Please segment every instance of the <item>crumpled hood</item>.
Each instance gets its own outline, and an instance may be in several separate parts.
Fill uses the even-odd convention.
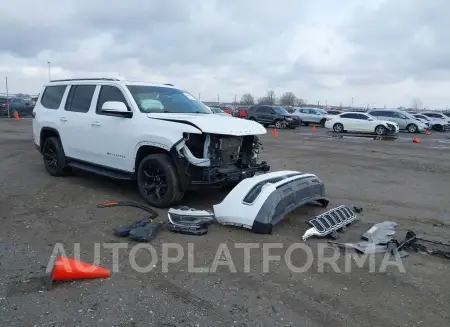
[[[157,119],[188,124],[196,127],[205,133],[239,136],[252,135],[259,135],[267,133],[266,129],[260,124],[256,122],[244,119],[221,115],[211,114],[174,113],[150,113],[146,115],[153,119]]]

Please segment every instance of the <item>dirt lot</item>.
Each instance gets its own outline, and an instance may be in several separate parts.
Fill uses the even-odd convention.
[[[79,172],[67,178],[53,178],[46,173],[40,156],[31,144],[31,121],[4,121],[0,124],[0,281],[0,326],[311,326],[450,326],[450,305],[449,260],[413,253],[403,261],[406,274],[391,266],[381,273],[378,256],[376,273],[370,271],[368,266],[351,265],[351,272],[335,272],[330,265],[325,265],[324,272],[319,272],[317,257],[308,272],[296,273],[289,270],[284,260],[271,263],[270,273],[264,273],[262,249],[252,250],[250,272],[244,272],[244,250],[233,247],[236,242],[263,243],[283,242],[284,249],[273,249],[270,253],[283,255],[289,245],[299,242],[307,226],[305,222],[323,209],[311,205],[300,208],[275,229],[273,235],[256,235],[244,230],[213,226],[208,234],[200,237],[179,235],[163,231],[152,244],[160,255],[163,242],[181,243],[187,253],[188,243],[194,243],[195,266],[210,266],[220,243],[227,243],[238,272],[231,274],[228,267],[219,267],[216,273],[189,273],[187,256],[177,263],[171,264],[168,273],[163,273],[160,260],[149,273],[136,273],[129,264],[130,249],[119,251],[120,269],[109,279],[72,282],[57,284],[49,291],[42,291],[40,282],[55,244],[62,243],[69,257],[73,254],[74,244],[81,243],[82,261],[93,262],[94,244],[122,242],[112,235],[111,228],[126,222],[144,218],[142,213],[131,208],[97,209],[96,204],[111,200],[141,200],[136,187],[130,183],[121,183]],[[293,131],[280,131],[277,139],[265,135],[264,158],[272,164],[273,170],[291,169],[315,173],[325,182],[331,207],[342,204],[359,205],[364,208],[362,219],[347,230],[342,240],[355,240],[374,223],[388,220],[398,222],[397,235],[403,239],[406,230],[411,229],[429,238],[450,241],[450,141],[444,133],[421,137],[421,144],[412,144],[410,135],[404,134],[397,141],[382,141],[328,138],[321,129],[313,135],[307,126]],[[188,194],[183,202],[191,206],[210,207],[226,194],[219,190]],[[112,250],[101,248],[100,265],[111,269]],[[141,267],[149,264],[151,256],[144,250],[137,253],[137,260]],[[292,255],[293,264],[300,266],[307,260],[304,252],[295,251]],[[325,239],[307,240],[314,252]],[[338,268],[343,269],[345,260],[337,259]],[[325,254],[332,255],[335,248],[328,248]]]

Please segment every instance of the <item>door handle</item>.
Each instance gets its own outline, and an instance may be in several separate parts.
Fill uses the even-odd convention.
[[[90,125],[95,126],[100,126],[102,125],[98,122],[94,122]]]
[[[65,117],[60,117],[60,121],[62,122],[66,122],[67,120],[67,118]]]

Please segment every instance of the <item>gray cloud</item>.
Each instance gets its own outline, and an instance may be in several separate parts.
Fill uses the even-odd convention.
[[[49,59],[54,69],[54,75],[80,71],[114,71],[134,79],[158,79],[174,81],[196,93],[215,98],[218,92],[229,98],[249,91],[260,97],[268,88],[276,88],[280,92],[292,90],[307,98],[321,100],[324,96],[335,103],[352,97],[357,89],[362,103],[385,102],[398,105],[411,100],[407,97],[422,97],[425,103],[443,103],[447,92],[436,99],[436,91],[450,76],[450,48],[448,44],[450,2],[445,0],[422,1],[416,0],[351,0],[338,4],[332,0],[301,1],[291,0],[240,0],[193,0],[189,2],[178,0],[135,0],[115,2],[103,0],[68,0],[64,1],[42,0],[37,4],[24,0],[17,0],[4,7],[0,40],[0,71],[9,75],[12,87],[38,88],[46,80],[46,64]],[[385,91],[398,84],[415,79],[418,85],[408,84],[408,89],[398,93],[402,98]],[[427,81],[429,88],[424,87],[422,81]]]

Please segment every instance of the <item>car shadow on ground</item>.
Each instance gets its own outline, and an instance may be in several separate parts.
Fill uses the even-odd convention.
[[[71,177],[71,183],[95,190],[110,194],[117,197],[117,199],[110,199],[108,200],[125,201],[132,201],[145,204],[145,200],[140,195],[136,181],[130,181],[114,180],[103,176],[80,170],[73,170]],[[226,196],[230,192],[220,187],[206,187],[202,188],[196,188],[188,191],[180,202],[173,206],[180,206],[180,205],[204,209],[211,208],[215,204],[220,203]]]

